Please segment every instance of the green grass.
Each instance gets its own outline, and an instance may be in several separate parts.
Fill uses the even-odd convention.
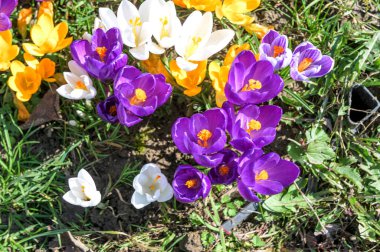
[[[335,58],[335,69],[327,76],[310,83],[297,84],[287,79],[285,91],[273,103],[283,106],[285,114],[281,124],[283,141],[284,145],[281,151],[301,166],[302,174],[295,184],[281,194],[266,198],[257,211],[231,235],[225,237],[219,230],[220,223],[234,216],[245,203],[231,194],[232,187],[218,187],[213,190],[213,198],[198,202],[186,208],[173,201],[160,206],[159,218],[140,225],[129,225],[124,232],[113,230],[103,230],[95,226],[90,217],[91,209],[77,214],[79,220],[67,223],[62,220],[63,208],[61,198],[67,188],[65,174],[74,174],[82,167],[96,172],[95,165],[119,149],[144,150],[145,133],[129,130],[120,126],[107,125],[98,118],[94,108],[95,102],[73,102],[61,98],[61,110],[64,121],[51,123],[44,128],[37,128],[24,132],[19,129],[16,114],[8,88],[4,84],[0,89],[1,98],[0,119],[0,250],[29,251],[48,248],[54,238],[62,245],[62,234],[69,231],[84,244],[95,251],[115,251],[127,248],[152,251],[157,250],[173,251],[190,231],[198,232],[204,249],[211,251],[233,251],[271,248],[275,249],[290,248],[308,249],[373,251],[380,248],[376,243],[380,237],[380,169],[379,124],[373,123],[366,131],[353,134],[347,121],[348,103],[348,94],[352,85],[356,83],[378,88],[380,84],[380,29],[367,21],[362,21],[359,14],[354,9],[356,2],[318,0],[264,1],[256,13],[273,10],[288,20],[287,24],[282,24],[280,30],[291,38],[292,47],[305,40],[311,41],[325,53]],[[55,0],[56,20],[69,20],[71,35],[78,39],[85,31],[90,31],[98,7],[112,5],[115,11],[119,1],[71,1]],[[99,207],[101,215],[112,206],[107,197],[118,190],[131,190],[130,184],[142,163],[126,160],[119,180],[104,179],[108,184],[104,189],[106,198]],[[190,111],[201,111],[215,106],[210,85],[206,78],[203,93],[193,99],[186,98],[177,89],[172,102],[185,101]],[[59,72],[66,70],[70,55],[68,50],[57,56]],[[56,142],[53,151],[41,145],[49,130]],[[238,42],[249,42],[256,47],[259,42],[243,32]],[[374,7],[379,11],[380,4],[378,0],[368,0],[363,8]],[[155,118],[166,116],[168,112],[163,108],[156,112]],[[40,100],[37,96],[28,106],[33,106]],[[75,127],[68,125],[70,119],[78,123]],[[100,91],[99,100],[104,98],[104,92]],[[5,83],[6,77],[3,73],[0,80]],[[214,58],[223,59],[222,53]],[[222,25],[229,25],[224,19]],[[97,83],[98,91],[102,84]],[[182,10],[181,15],[188,13]]]

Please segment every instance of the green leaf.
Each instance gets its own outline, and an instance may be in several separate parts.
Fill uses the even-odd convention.
[[[266,245],[266,243],[262,240],[261,239],[259,236],[256,235],[252,237],[252,240],[253,246],[258,247],[262,247]]]
[[[362,183],[362,179],[360,175],[356,170],[351,167],[347,166],[343,166],[339,167],[335,167],[334,170],[337,173],[343,176],[348,179],[355,185],[360,189],[364,188],[363,187]]]
[[[335,157],[335,153],[332,149],[327,143],[317,141],[319,142],[313,142],[309,144],[307,150],[306,155],[310,163],[315,164],[321,164],[326,160],[330,160],[334,158]]]
[[[227,203],[231,201],[231,197],[228,195],[223,195],[221,198],[221,202],[222,204]]]
[[[293,161],[298,161],[296,162],[303,163],[305,160],[305,154],[303,149],[298,145],[294,143],[290,143],[287,147],[287,151],[290,156],[291,157]]]

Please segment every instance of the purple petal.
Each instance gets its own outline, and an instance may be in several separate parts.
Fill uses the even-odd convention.
[[[323,55],[321,59],[313,64],[320,65],[321,67],[321,69],[316,73],[309,76],[310,78],[314,78],[321,77],[329,73],[332,69],[334,65],[334,61],[330,56],[324,55]]]
[[[268,179],[279,182],[285,187],[289,186],[291,184],[296,180],[299,175],[300,171],[299,167],[292,162],[285,160],[281,159],[277,164],[277,165],[270,168],[266,170],[268,173]]]
[[[207,167],[213,167],[217,166],[222,162],[223,158],[223,154],[217,153],[218,154],[208,155],[201,155],[195,154],[193,155],[194,159],[199,165]]]
[[[77,40],[72,43],[70,47],[71,49],[71,53],[74,60],[80,65],[84,67],[85,65],[86,60],[86,56],[91,54],[91,47],[90,43],[86,40]]]
[[[279,182],[277,181],[265,180],[261,180],[257,182],[256,183],[252,188],[255,191],[261,194],[266,195],[271,195],[280,193],[284,189],[283,185]]]
[[[12,25],[11,21],[7,15],[3,13],[0,13],[0,32],[3,31],[5,31],[11,29]]]
[[[3,0],[1,1],[0,2],[0,12],[3,13],[9,17],[12,13],[16,7],[18,3],[18,0]]]
[[[296,53],[301,52],[308,49],[316,49],[316,47],[311,43],[307,41],[305,42],[304,42],[298,45],[295,49],[293,53],[294,54],[298,54]]]
[[[248,201],[253,202],[260,202],[260,200],[256,195],[253,190],[249,189],[249,187],[244,184],[240,179],[237,184],[238,189],[241,196]]]
[[[281,35],[276,31],[273,30],[269,30],[271,31],[267,32],[263,38],[261,43],[264,43],[271,44],[275,39],[276,38]]]
[[[190,119],[188,118],[178,118],[173,125],[171,130],[172,138],[175,144],[179,150],[183,153],[190,153],[190,151],[185,144],[184,139],[185,135],[184,133],[189,131],[190,123]]]
[[[124,125],[128,127],[131,127],[137,124],[143,120],[139,117],[135,115],[130,111],[125,108],[124,106],[120,105],[119,105],[117,109],[117,113],[119,120],[120,124]]]

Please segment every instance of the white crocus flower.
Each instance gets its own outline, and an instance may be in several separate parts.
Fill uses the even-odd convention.
[[[147,60],[149,57],[149,50],[151,42],[152,32],[152,27],[151,23],[147,19],[147,15],[142,15],[141,9],[140,11],[130,2],[126,0],[123,0],[118,8],[117,15],[109,8],[99,8],[99,15],[102,22],[105,26],[107,30],[116,27],[120,30],[123,42],[126,46],[131,47],[130,52],[136,59],[141,60]]]
[[[94,23],[94,29],[93,27],[92,33],[96,32],[94,31],[100,28],[101,29],[105,30],[105,27],[101,20],[97,17],[96,16]],[[90,34],[87,32],[85,32],[82,37],[84,39],[89,41],[90,43],[92,40],[92,34]]]
[[[177,38],[181,30],[181,23],[177,15],[174,3],[171,1],[166,2],[163,0],[147,0],[141,4],[140,9],[139,9],[145,19],[146,19],[151,23],[152,27],[152,32],[154,37],[158,44],[152,42],[150,45],[150,51],[156,54],[160,54],[164,53],[165,49],[174,46],[176,38]]]
[[[95,206],[99,204],[101,200],[101,195],[99,191],[97,191],[94,181],[90,175],[86,170],[82,169],[78,172],[78,177],[74,178],[70,178],[68,182],[69,183],[70,191],[66,193],[62,198],[69,203],[74,205],[78,205],[84,207],[90,207]]]
[[[160,202],[164,202],[170,200],[173,196],[173,190],[171,186],[168,182],[166,176],[162,174],[160,168],[156,165],[151,163],[143,166],[139,174],[134,178],[133,182],[133,186],[135,190],[134,194],[132,195],[131,202],[135,208],[139,209],[151,203],[156,201]]]
[[[67,82],[67,84],[60,86],[57,90],[58,94],[66,98],[75,100],[84,99],[91,99],[95,97],[97,93],[96,89],[94,88],[93,83],[88,74],[85,70],[74,61],[69,61],[68,65],[71,72],[63,72],[64,78]]]
[[[189,61],[202,61],[208,59],[209,57],[223,49],[232,39],[235,32],[229,29],[218,30],[212,33],[213,23],[212,13],[206,12],[203,16],[200,11],[194,11],[187,18],[184,23],[179,37],[175,44],[175,49],[178,55],[181,55],[176,60],[177,65],[182,69],[186,71],[193,71],[198,65]]]

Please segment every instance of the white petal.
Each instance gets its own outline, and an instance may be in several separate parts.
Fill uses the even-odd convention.
[[[81,82],[82,82],[82,79],[77,75],[70,72],[64,72],[63,74],[64,78],[67,82],[67,83],[71,85],[74,90],[76,86],[76,83]]]
[[[155,43],[154,42],[150,42],[149,45],[149,51],[154,54],[163,54],[165,51],[166,50]]]
[[[97,16],[94,21],[94,29],[92,30],[95,30],[99,28],[104,29],[105,29],[105,27],[102,21]]]
[[[146,164],[142,167],[140,172],[141,174],[145,174],[151,177],[151,178],[155,178],[153,176],[158,173],[162,173],[161,172],[160,168],[155,164],[153,163],[150,163]]]
[[[146,193],[145,196],[147,201],[149,202],[153,202],[157,201],[157,200],[160,196],[160,190],[156,189],[158,190],[155,190],[153,194],[151,193]]]
[[[72,192],[73,191],[69,191],[67,192],[63,195],[63,199],[67,202],[74,205],[79,205],[81,200],[75,196]]]
[[[86,91],[82,89],[75,89],[71,92],[70,97],[71,95],[71,99],[76,100],[85,99],[86,95],[87,97],[88,91]]]
[[[73,60],[72,60],[71,61],[70,60],[68,64],[70,71],[74,74],[78,76],[87,75],[88,75],[88,74],[85,69],[84,69],[77,63]]]
[[[95,206],[99,204],[101,200],[101,193],[98,191],[95,192],[95,193],[91,195],[91,201],[88,201],[91,203],[87,206]]]
[[[159,197],[157,201],[160,202],[165,202],[169,200],[173,197],[173,191],[172,187],[168,184],[168,186],[164,189],[166,190],[161,191],[160,197]]]
[[[177,62],[178,67],[186,71],[191,71],[197,68],[198,64],[194,64],[194,63],[188,61],[181,57],[177,57],[176,60],[176,64]]]
[[[145,196],[135,191],[133,195],[132,194],[131,202],[133,206],[137,209],[140,209],[144,207],[149,204],[151,203],[149,202],[148,202]]]
[[[123,27],[130,26],[129,22],[130,20],[134,21],[136,18],[140,18],[140,15],[136,7],[130,2],[126,0],[123,0],[119,6],[117,13],[117,21],[120,27]]]
[[[130,50],[130,54],[131,52],[132,56],[139,60],[147,60],[149,57],[149,49],[147,45],[148,44],[144,44],[144,45],[138,47],[132,48]]]
[[[123,42],[126,46],[131,47],[136,47],[135,38],[134,34],[129,26],[124,26],[126,27],[121,27],[121,30],[120,30],[122,37]]]
[[[234,31],[227,29],[222,29],[224,30],[219,30],[212,33],[203,50],[200,50],[188,59],[190,59],[195,61],[199,61],[204,60],[208,58],[214,54],[218,52],[227,46],[227,44],[231,41],[234,36]]]
[[[92,41],[92,35],[87,32],[85,32],[82,37],[84,39],[90,42]]]
[[[88,183],[92,188],[96,190],[96,186],[94,181],[90,174],[84,169],[81,169],[78,174],[78,178],[82,179]]]
[[[141,194],[144,194],[144,192],[149,190],[148,186],[149,187],[151,183],[152,182],[150,178],[144,174],[143,174],[139,173],[141,174],[136,175],[133,181],[133,188],[138,192]]]
[[[89,91],[89,92],[85,97],[86,100],[88,100],[92,99],[96,96],[97,92],[95,88],[96,87],[90,86],[92,87],[88,87]]]
[[[144,22],[148,21],[152,21],[153,16],[154,18],[154,13],[162,11],[160,8],[160,5],[159,5],[157,0],[146,0],[140,5],[139,10],[138,9],[142,21]]]
[[[71,85],[68,84],[64,85],[63,85],[56,89],[57,93],[63,97],[68,99],[72,99],[71,92],[73,91],[73,87],[72,89]]]
[[[99,16],[106,29],[107,30],[108,30],[114,27],[118,27],[118,23],[117,18],[115,14],[111,9],[107,8],[99,8]]]
[[[146,43],[151,41],[152,33],[152,29],[153,25],[149,22],[144,22],[142,25],[141,29],[138,35],[137,42],[138,43],[137,46],[140,46]]]

